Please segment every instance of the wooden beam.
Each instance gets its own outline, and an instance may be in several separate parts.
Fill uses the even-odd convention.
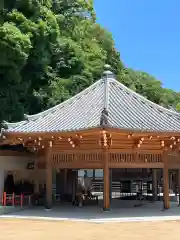
[[[7,142],[10,138],[12,141],[19,137],[21,138],[28,139],[29,137],[34,138],[41,137],[45,139],[50,139],[52,136],[57,137],[61,136],[64,137],[71,136],[75,136],[77,133],[86,136],[93,136],[91,135],[97,136],[102,129],[98,127],[97,128],[93,128],[89,129],[76,131],[62,132],[34,132],[24,133],[6,132],[5,134],[7,138]],[[148,138],[152,136],[153,138],[161,139],[167,138],[170,139],[171,137],[180,138],[180,132],[151,132],[136,130],[134,129],[130,130],[115,128],[109,128],[105,129],[110,133],[116,138],[119,136],[121,137],[125,137],[127,139],[129,134],[132,133],[133,135],[133,137],[144,137]]]
[[[145,169],[149,168],[153,168],[162,169],[163,167],[163,163],[137,163],[133,164],[129,163],[111,163],[110,165],[109,163],[109,168],[119,169],[122,168],[120,169],[127,168],[131,169],[140,168],[145,168]]]
[[[166,132],[166,131],[161,132],[157,132],[153,131],[154,132],[148,131],[144,131],[133,129],[128,129],[130,130],[125,129],[113,128],[110,127],[106,129],[108,131],[112,133],[113,134],[117,134],[126,135],[128,136],[129,134],[133,134],[133,136],[137,136],[141,137],[146,136],[154,136],[152,137],[156,136],[157,138],[157,136],[162,137],[160,136],[167,137],[178,137],[176,138],[180,137],[180,132],[168,132],[170,131]]]
[[[69,135],[64,135],[60,141],[58,138],[60,135],[51,136],[47,134],[48,138],[47,137],[43,138],[43,136],[38,136],[32,137],[27,135],[27,136],[22,137],[18,136],[17,135],[15,139],[11,139],[12,142],[26,145],[28,143],[29,148],[37,147],[40,151],[43,145],[44,147],[44,141],[48,141],[46,139],[53,140],[53,149],[57,149],[57,150],[61,149],[63,151],[67,150],[71,150],[76,151],[76,149],[83,150],[93,149],[96,148],[100,147],[98,143],[99,142],[98,137],[99,131],[95,132],[97,133],[90,132],[92,133],[88,135],[85,133],[80,134],[84,137],[80,140],[79,145],[74,148],[72,146],[68,141],[68,137],[76,137],[76,133],[71,134],[70,132]],[[128,151],[133,150],[135,145],[138,152],[139,151],[150,151],[148,152],[157,151],[161,152],[163,151],[161,143],[162,137],[157,138],[157,137],[152,138],[154,139],[149,140],[148,136],[143,136],[143,142],[138,149],[137,145],[139,145],[134,143],[139,139],[142,139],[138,136],[135,136],[129,139],[127,135],[118,135],[117,133],[113,133],[112,135],[111,133],[112,140],[112,144],[109,149],[117,149],[122,150],[126,149]],[[170,147],[170,145],[174,146],[173,141],[175,140],[170,140],[170,137],[168,138],[169,144],[164,144]],[[39,138],[43,139],[40,141],[37,139]],[[33,141],[37,141],[34,144]],[[179,145],[177,144],[175,146],[176,147]],[[162,141],[165,142],[165,140]]]
[[[121,149],[117,148],[115,149],[109,148],[109,153],[127,153],[131,154],[135,153],[142,154],[140,153],[149,154],[162,154],[163,152],[163,150],[160,150],[138,149],[129,148],[131,149]],[[52,147],[53,153],[73,153],[88,153],[95,153],[102,152],[101,148],[85,149],[74,148],[66,149],[62,149],[60,152],[59,149],[60,148],[56,147],[54,149],[54,146]]]
[[[81,163],[70,163],[66,162],[68,163],[60,163],[53,166],[56,166],[56,168],[63,169],[101,169],[103,168],[102,163],[87,163],[89,162],[85,163],[87,162]]]
[[[75,136],[77,134],[81,134],[85,136],[92,135],[92,134],[96,134],[98,135],[101,129],[102,128],[92,128],[90,129],[70,131],[65,131],[59,132],[61,131],[55,132],[30,132],[26,133],[22,132],[6,132],[5,135],[8,138],[6,139],[10,138],[13,139],[17,138],[21,138],[28,139],[29,137],[34,138],[41,137],[45,139],[50,139],[52,136],[57,137],[61,136],[64,137]]]
[[[26,152],[21,152],[9,150],[0,150],[0,156],[12,156],[27,157],[34,157],[35,155],[34,154],[29,152],[30,153]]]
[[[146,149],[138,148],[134,148],[130,147],[132,148],[127,149],[129,148],[123,149],[116,148],[114,149],[115,148],[110,148],[109,151],[111,153],[124,153],[122,152],[131,153],[137,153],[141,154],[139,153],[154,154],[162,154],[163,152],[161,148],[161,150],[153,149]]]

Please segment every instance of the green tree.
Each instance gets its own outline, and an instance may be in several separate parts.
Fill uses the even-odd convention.
[[[126,68],[120,59],[120,53],[116,50],[112,35],[105,29],[100,26],[97,22],[92,0],[61,0],[57,1],[53,0],[6,0],[1,7],[0,45],[1,58],[0,63],[0,75],[1,79],[0,86],[0,103],[1,107],[0,116],[0,122],[3,119],[10,121],[15,121],[23,118],[24,113],[34,114],[48,108],[69,98],[82,90],[100,78],[105,64],[110,64],[114,73],[117,75],[117,79],[130,88],[156,103],[168,107],[170,106],[178,108],[179,99],[180,94],[168,89],[164,89],[160,81],[158,81],[152,76],[144,72]]]
[[[180,94],[173,91],[174,90],[163,88],[162,85],[161,81],[159,81],[152,76],[147,73],[139,71],[134,71],[133,69],[123,68],[118,76],[118,79],[125,85],[134,91],[142,95],[151,101],[158,104],[168,108],[170,107],[174,107],[174,109],[176,105],[180,100]]]
[[[0,50],[1,54],[0,67],[0,104],[1,108],[0,115],[0,120],[4,119],[13,120],[17,120],[22,118],[23,110],[23,105],[21,101],[24,93],[24,89],[27,87],[21,76],[21,71],[25,65],[27,61],[31,47],[30,37],[28,35],[24,34],[15,26],[11,24],[5,22],[0,28]]]

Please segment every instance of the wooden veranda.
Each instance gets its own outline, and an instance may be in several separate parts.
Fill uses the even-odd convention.
[[[163,180],[164,186],[163,190],[164,194],[164,207],[169,209],[169,169],[177,169],[179,176],[180,174],[179,136],[164,133],[160,135],[153,133],[140,133],[136,132],[132,133],[109,128],[105,129],[98,128],[93,130],[75,132],[47,134],[49,133],[29,134],[6,134],[7,142],[11,141],[17,144],[21,143],[29,148],[37,155],[35,164],[37,169],[46,169],[46,194],[48,206],[52,206],[52,169],[103,169],[104,173],[104,208],[109,210],[110,206],[109,192],[110,190],[110,183],[109,170],[116,168],[138,168],[163,169]],[[178,186],[180,191],[180,176]]]

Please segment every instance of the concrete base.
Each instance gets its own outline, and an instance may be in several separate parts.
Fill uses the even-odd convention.
[[[110,211],[109,207],[108,209],[106,208],[101,209],[104,211],[102,212],[109,212]]]
[[[45,207],[46,210],[51,210],[52,208],[52,204],[45,203],[44,207]]]
[[[53,209],[51,208],[46,208],[43,210],[47,211],[51,211]]]

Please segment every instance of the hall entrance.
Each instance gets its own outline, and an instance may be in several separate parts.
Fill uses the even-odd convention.
[[[99,199],[103,199],[103,170],[99,169],[60,169],[62,170],[56,172],[56,187],[55,194],[56,196],[60,196],[60,199],[61,203],[66,202],[72,203],[74,205],[87,205],[98,204],[99,200]],[[99,184],[96,183],[98,182]]]
[[[161,169],[156,170],[150,169],[143,169],[139,168],[135,169],[129,169],[126,168],[122,169],[109,169],[109,178],[110,183],[109,196],[111,201],[114,199],[119,200],[138,200],[140,196],[145,200],[150,201],[157,200],[162,200],[161,193],[162,195],[162,173]],[[102,169],[62,169],[56,172],[56,178],[53,190],[56,196],[59,196],[60,202],[65,202],[74,203],[78,203],[77,196],[89,193],[89,198],[88,205],[91,205],[96,202],[97,204],[103,200],[104,192],[104,178]],[[84,186],[84,178],[88,179],[88,186]],[[90,197],[92,195],[92,200]],[[169,184],[172,185],[172,183]]]

